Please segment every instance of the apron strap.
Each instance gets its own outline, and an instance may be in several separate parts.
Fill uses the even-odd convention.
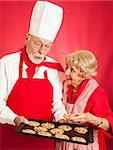
[[[48,79],[47,71],[44,71],[44,75],[45,79]]]
[[[22,78],[22,68],[23,64],[22,53],[19,55],[21,55],[20,58],[19,71],[19,78]]]

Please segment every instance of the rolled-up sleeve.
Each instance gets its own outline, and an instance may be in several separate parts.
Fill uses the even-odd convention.
[[[52,107],[53,105],[52,110],[52,111],[54,115],[55,120],[57,121],[64,118],[63,117],[63,116],[66,112],[66,110],[62,100],[62,82],[61,80],[59,71],[58,71],[54,69],[50,69],[48,72],[48,78],[50,81],[53,87],[53,100]]]

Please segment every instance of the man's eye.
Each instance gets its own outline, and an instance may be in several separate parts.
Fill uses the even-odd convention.
[[[37,47],[38,47],[42,46],[38,43],[33,44]]]
[[[40,46],[42,44],[38,43],[35,43],[36,46]]]
[[[46,49],[50,49],[52,47],[49,45],[45,45]]]

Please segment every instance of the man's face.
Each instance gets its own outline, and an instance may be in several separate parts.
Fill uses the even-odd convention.
[[[52,42],[51,41],[36,37],[32,35],[27,35],[26,44],[26,51],[30,60],[34,63],[37,64],[41,63],[44,59],[45,55],[49,52],[52,46]]]

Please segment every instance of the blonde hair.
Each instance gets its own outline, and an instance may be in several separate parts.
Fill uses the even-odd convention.
[[[85,79],[89,78],[88,79],[94,76],[96,76],[97,72],[98,63],[96,58],[95,56],[91,51],[87,50],[78,50],[74,52],[69,54],[66,58],[67,65],[68,64],[69,64],[74,67],[75,67],[80,70],[80,76],[83,78],[87,78]]]

